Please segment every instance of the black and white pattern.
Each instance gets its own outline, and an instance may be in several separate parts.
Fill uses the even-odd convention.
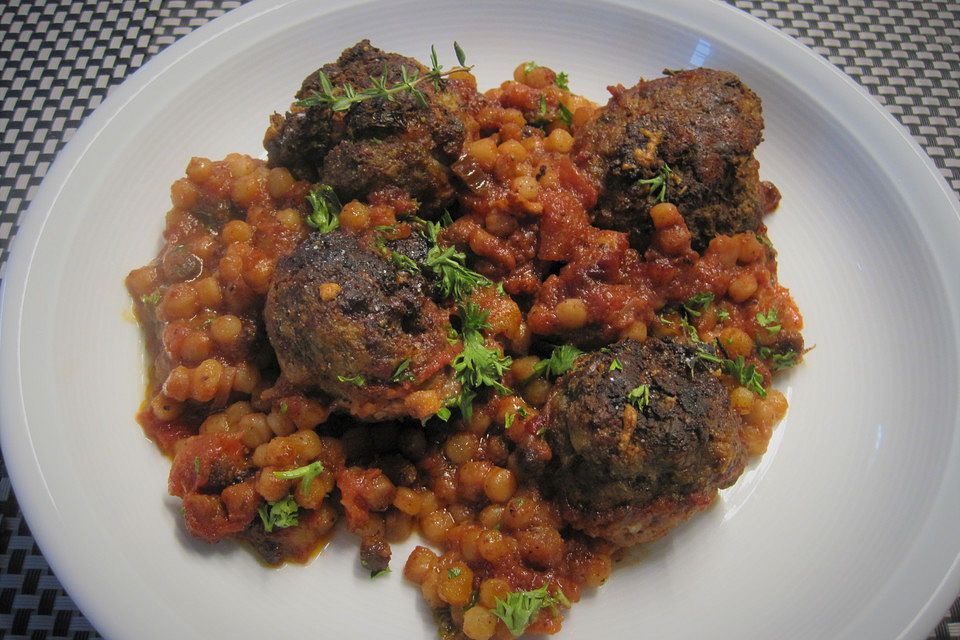
[[[17,231],[18,222],[55,155],[84,119],[116,85],[157,52],[204,23],[241,4],[238,0],[46,0],[0,0],[0,159],[0,276],[2,280],[9,242]],[[960,191],[960,73],[960,4],[955,0],[726,0],[802,41],[846,72],[877,96],[926,149],[955,190]],[[0,640],[92,639],[100,637],[71,601],[41,555],[21,515],[4,466],[0,458]],[[960,640],[960,598],[930,636],[931,640]]]

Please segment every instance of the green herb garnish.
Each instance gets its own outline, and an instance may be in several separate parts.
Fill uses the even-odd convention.
[[[342,206],[333,188],[328,185],[319,185],[310,191],[306,198],[312,208],[312,212],[305,219],[306,224],[324,234],[339,228],[339,216]]]
[[[308,491],[313,479],[325,470],[321,461],[316,461],[307,465],[290,470],[282,471],[274,471],[274,477],[281,479],[301,479],[301,486],[304,492]]]
[[[373,579],[389,573],[391,573],[391,569],[389,567],[382,570],[374,572],[375,571],[371,571],[370,578]]]
[[[641,411],[649,405],[650,397],[650,391],[648,385],[644,384],[643,383],[629,392],[627,398],[627,402],[631,404],[639,411]]]
[[[406,359],[398,365],[397,369],[391,377],[391,382],[399,382],[415,380],[415,376],[409,371],[410,359]]]
[[[547,360],[542,360],[535,365],[534,370],[534,375],[542,374],[554,378],[558,377],[570,369],[578,358],[584,355],[584,352],[573,346],[569,345],[561,345],[554,348],[550,356]]]
[[[773,358],[774,370],[784,370],[795,366],[799,361],[799,354],[793,351],[789,351],[783,354],[774,354]]]
[[[199,475],[200,471],[200,460],[199,456],[196,456],[194,460],[194,464],[195,474]]]
[[[637,185],[649,185],[648,194],[657,202],[665,202],[667,182],[672,176],[673,170],[665,163],[662,162],[657,174],[653,178],[637,180]]]
[[[569,607],[569,600],[558,590],[556,597],[550,594],[546,584],[538,589],[530,591],[519,591],[508,594],[506,600],[496,599],[496,607],[492,612],[503,621],[513,635],[518,638],[538,617],[540,610],[547,608],[551,609],[554,615],[557,616],[557,605]]]
[[[555,85],[562,90],[569,91],[568,82],[569,79],[567,74],[562,71],[557,74],[555,80]]]
[[[490,387],[502,394],[507,394],[512,392],[500,382],[512,363],[510,356],[504,356],[499,349],[486,348],[482,330],[488,328],[486,321],[489,313],[472,302],[468,302],[460,306],[460,315],[463,326],[462,331],[463,351],[454,358],[452,366],[461,385],[461,391],[457,401],[463,416],[469,421],[472,414],[472,402],[481,388],[485,386]]]
[[[573,115],[571,111],[562,103],[558,103],[558,116],[562,122],[563,122],[568,126],[572,126],[572,121]]]
[[[460,65],[447,71],[442,71],[437,61],[434,46],[431,47],[431,56],[432,68],[421,77],[417,68],[409,72],[405,66],[400,67],[401,81],[388,86],[386,67],[380,78],[370,77],[372,86],[358,91],[348,82],[336,88],[323,71],[318,71],[318,79],[321,86],[319,91],[314,89],[309,97],[297,101],[296,105],[301,107],[326,106],[335,112],[348,110],[352,105],[373,98],[384,98],[390,101],[395,101],[394,94],[406,92],[416,97],[422,106],[428,106],[425,96],[416,86],[425,79],[431,80],[439,90],[440,79],[453,73],[461,71],[469,71],[471,67],[464,67],[465,55],[459,44],[455,42],[454,49]]]
[[[779,318],[776,308],[772,308],[765,314],[758,312],[756,315],[757,322],[768,331],[771,336],[775,335],[780,332],[782,325],[778,324]]]
[[[448,579],[453,579],[460,576],[462,573],[461,569],[457,568],[452,568],[447,570]]]
[[[702,312],[701,310],[714,300],[714,294],[707,292],[701,292],[693,296],[681,305],[688,315],[695,317],[699,317]]]
[[[354,384],[355,386],[359,387],[363,386],[365,380],[363,376],[359,375],[347,378],[347,377],[337,375],[338,379],[341,382]]]
[[[280,500],[273,502],[269,502],[264,506],[258,507],[258,513],[261,519],[265,532],[270,533],[275,528],[285,528],[298,525],[298,513],[299,507],[293,495],[291,494]]]
[[[730,313],[722,309],[718,309],[717,312],[718,319],[721,323],[722,322],[726,320],[730,318]]]
[[[618,359],[614,359],[609,367],[609,372],[618,371],[622,371],[623,367],[621,361]]]
[[[407,256],[396,251],[391,251],[389,255],[390,260],[397,266],[399,270],[406,271],[412,274],[421,270],[414,260]]]
[[[463,252],[458,251],[453,245],[444,249],[438,243],[438,236],[442,226],[438,223],[426,222],[424,236],[433,245],[428,252],[424,265],[432,270],[440,280],[439,284],[444,297],[459,300],[473,291],[475,287],[493,285],[490,280],[465,266],[466,256]]]

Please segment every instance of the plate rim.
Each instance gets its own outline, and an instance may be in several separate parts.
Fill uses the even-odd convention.
[[[43,472],[35,451],[21,391],[20,337],[22,330],[22,305],[37,246],[62,190],[94,141],[107,129],[114,115],[191,53],[248,22],[304,0],[253,0],[203,25],[163,49],[113,89],[105,100],[86,118],[68,143],[61,149],[20,221],[20,227],[10,246],[4,278],[0,286],[0,445],[16,497],[34,538],[60,582],[81,611],[104,637],[129,637],[130,624],[122,624],[109,605],[83,577],[84,562],[71,555],[57,540],[59,515],[55,502],[43,482]],[[776,54],[803,64],[805,74],[825,79],[841,89],[831,99],[845,102],[854,101],[885,121],[883,131],[897,134],[897,144],[913,151],[910,158],[898,163],[911,170],[912,176],[939,187],[936,195],[927,194],[929,198],[939,200],[943,211],[951,210],[954,224],[960,224],[960,201],[935,164],[908,130],[872,95],[838,67],[796,39],[760,19],[721,0],[674,0],[667,9],[651,0],[604,0],[604,4],[655,15],[668,16],[679,4],[709,10],[740,29],[752,29],[779,44]],[[901,639],[920,638],[933,628],[960,592],[960,543],[956,544],[955,558],[931,593],[925,605],[896,637]],[[370,4],[376,0],[336,0],[324,3],[324,15],[342,8]],[[952,454],[956,454],[958,440],[955,436]],[[959,431],[957,419],[953,416],[955,431]],[[563,4],[588,6],[576,1]],[[941,485],[940,494],[951,488]],[[938,269],[943,272],[943,264],[937,260]]]

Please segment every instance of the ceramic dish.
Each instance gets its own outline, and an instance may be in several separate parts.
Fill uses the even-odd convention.
[[[177,519],[178,502],[166,496],[167,462],[133,420],[144,393],[144,350],[123,284],[125,273],[155,255],[171,185],[193,154],[216,158],[233,151],[257,154],[269,112],[285,108],[304,75],[364,36],[383,49],[425,58],[430,46],[461,42],[484,88],[509,76],[517,62],[533,59],[570,74],[572,90],[605,101],[605,85],[656,76],[661,69],[701,65],[734,71],[763,98],[767,127],[758,155],[764,176],[783,191],[782,208],[768,219],[771,237],[780,251],[780,276],[805,312],[807,344],[816,345],[805,364],[779,381],[792,406],[765,456],[711,509],[616,570],[610,582],[570,611],[562,633],[565,638],[924,638],[960,590],[960,435],[958,420],[960,206],[934,166],[891,116],[841,72],[786,36],[724,4],[692,0],[669,2],[301,2],[252,2],[175,43],[114,91],[61,153],[24,219],[5,273],[0,330],[0,410],[4,458],[31,529],[62,583],[100,632],[115,639],[301,637],[433,637],[436,631],[420,595],[399,574],[371,582],[358,566],[353,538],[342,534],[311,564],[270,571],[237,544],[208,545],[190,540]],[[415,542],[394,550],[399,561]]]

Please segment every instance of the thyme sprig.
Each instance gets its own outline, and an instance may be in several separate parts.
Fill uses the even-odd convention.
[[[444,72],[437,59],[435,47],[431,45],[431,69],[421,76],[418,68],[410,70],[402,64],[399,69],[401,80],[393,84],[388,84],[388,70],[386,66],[380,77],[369,76],[372,86],[359,90],[349,83],[335,86],[330,79],[322,70],[317,72],[321,90],[313,89],[309,97],[299,100],[295,104],[302,107],[326,106],[335,112],[346,111],[353,105],[368,99],[381,98],[395,102],[395,94],[406,92],[416,97],[422,106],[429,106],[426,98],[417,86],[424,80],[430,80],[439,91],[441,79],[454,73],[470,71],[473,67],[465,65],[466,56],[458,43],[454,42],[454,47],[459,65]]]

